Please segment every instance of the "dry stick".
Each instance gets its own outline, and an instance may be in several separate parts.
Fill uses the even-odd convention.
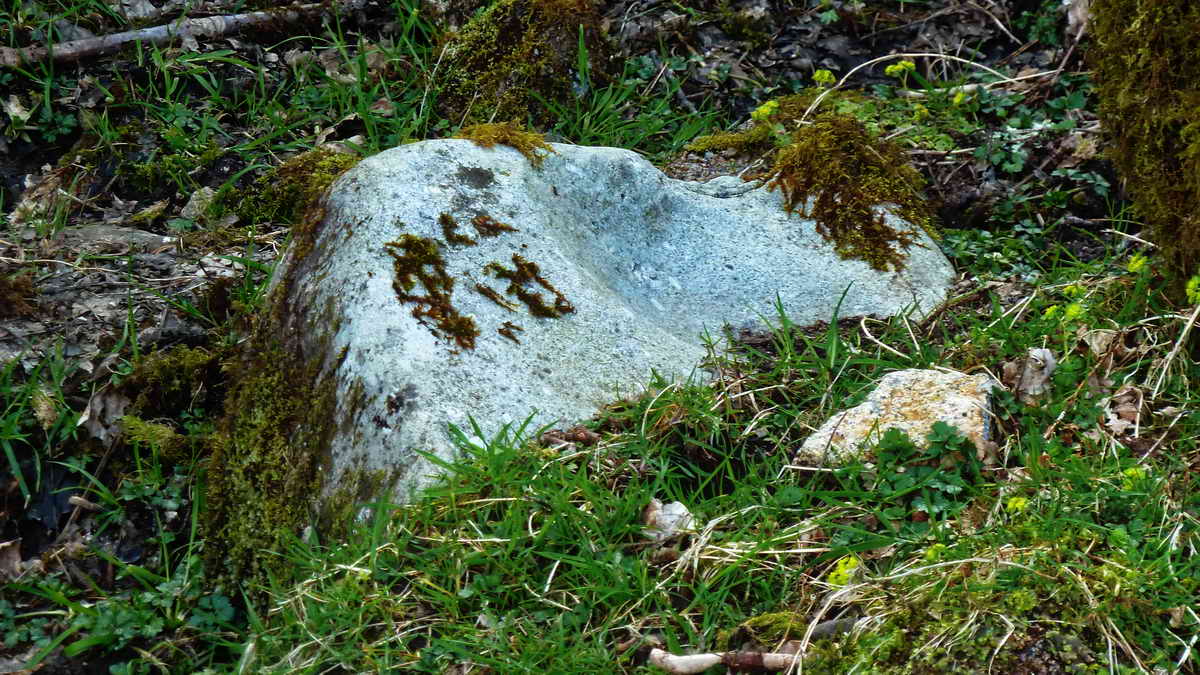
[[[675,655],[660,649],[656,648],[651,650],[649,663],[675,675],[701,673],[713,666],[723,664],[733,669],[740,670],[755,668],[778,671],[791,668],[801,658],[796,654],[761,652],[737,652],[711,653],[688,655]]]
[[[1200,316],[1200,303],[1197,303],[1195,308],[1184,327],[1174,346],[1161,366],[1157,380],[1152,390],[1151,397],[1152,399],[1157,397],[1168,373],[1170,365],[1178,355],[1182,347],[1185,343],[1188,335]]]
[[[218,37],[245,29],[275,23],[293,23],[329,11],[332,6],[328,3],[314,3],[275,10],[214,17],[181,20],[164,25],[91,38],[54,44],[48,47],[36,46],[20,48],[0,47],[0,66],[16,68],[24,64],[51,60],[55,62],[71,62],[86,57],[110,54],[131,43],[138,42],[160,45],[188,36]],[[346,0],[336,7],[342,10],[358,9],[366,0]]]

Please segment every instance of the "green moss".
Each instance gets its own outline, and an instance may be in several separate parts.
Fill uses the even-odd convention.
[[[782,611],[755,616],[743,622],[734,633],[734,637],[739,641],[748,640],[758,645],[773,646],[790,639],[798,639],[804,636],[809,622],[805,616],[794,612]],[[730,644],[728,649],[738,649],[737,645]]]
[[[767,154],[768,162],[775,152],[779,134],[787,126],[797,124],[811,104],[823,91],[814,87],[798,93],[772,100],[778,104],[768,118],[762,119],[752,119],[739,131],[721,131],[710,135],[700,136],[685,146],[685,150],[697,152],[732,150],[739,153],[759,155]],[[854,100],[861,97],[856,94],[838,91],[827,95],[824,100],[826,105],[838,100]]]
[[[761,157],[772,164],[770,171],[750,177],[767,179],[769,187],[783,192],[785,209],[816,220],[817,232],[833,244],[841,257],[862,260],[876,270],[904,269],[905,250],[916,243],[916,230],[901,231],[889,225],[877,208],[883,206],[936,239],[932,210],[919,193],[923,182],[919,173],[909,165],[903,150],[895,144],[878,139],[856,116],[849,114],[822,114],[809,123],[799,123],[822,90],[812,89],[778,99],[769,117],[751,120],[743,129],[733,132],[725,131],[695,139],[686,149],[697,152],[728,149],[748,157]],[[837,91],[827,95],[821,104],[835,109],[848,108],[862,115],[866,107],[862,95]],[[799,124],[793,133],[785,134],[785,128]]]
[[[778,150],[773,166],[766,176],[769,187],[783,192],[786,210],[814,219],[819,234],[834,244],[840,256],[864,260],[876,270],[903,269],[906,257],[902,250],[916,243],[916,230],[899,230],[888,224],[878,207],[888,207],[900,218],[933,234],[932,212],[919,193],[922,182],[919,173],[907,165],[905,154],[897,145],[875,139],[855,118],[838,115],[823,115],[792,133],[790,145]]]
[[[734,9],[728,0],[721,0],[717,6],[718,25],[729,37],[746,42],[753,48],[760,49],[769,44],[771,35],[767,32],[768,23],[765,17],[756,17],[748,11]]]
[[[177,151],[155,151],[146,161],[124,164],[119,171],[133,187],[151,194],[158,194],[165,190],[182,189],[195,185],[191,176],[210,167],[227,151],[211,139],[202,146],[193,148],[179,130],[169,129],[163,132],[165,146],[173,148],[181,148]]]
[[[540,168],[545,156],[555,152],[540,134],[524,130],[518,123],[511,122],[478,124],[465,127],[455,134],[454,138],[467,139],[484,148],[491,148],[498,144],[507,145],[516,149],[529,160],[532,165]],[[485,232],[480,228],[481,235]]]
[[[1182,299],[1185,280],[1200,269],[1200,114],[1200,44],[1197,40],[1197,28],[1200,24],[1200,5],[1192,0],[1093,0],[1089,31],[1098,44],[1088,52],[1098,81],[1101,124],[1109,143],[1107,155],[1133,192],[1135,211],[1145,222],[1166,263],[1166,271],[1177,280],[1176,291]]]
[[[591,0],[500,0],[472,19],[458,32],[449,36],[445,44],[438,102],[443,117],[464,124],[502,119],[531,120],[536,124],[552,124],[552,112],[539,102],[533,93],[548,101],[567,101],[576,96],[573,87],[579,77],[577,71],[581,38],[589,58],[589,77],[594,83],[606,80],[612,67],[607,57],[608,49],[600,31],[600,17]]]
[[[255,180],[251,186],[230,197],[229,201],[234,204],[233,210],[245,223],[254,224],[272,222],[313,226],[303,216],[336,178],[360,161],[359,156],[323,149],[303,153],[292,158]]]
[[[321,379],[317,361],[295,362],[280,343],[260,345],[266,349],[252,351],[245,359],[229,363],[230,374],[239,373],[226,401],[227,416],[211,443],[210,469],[207,478],[205,519],[206,559],[217,574],[260,583],[272,576],[287,578],[284,560],[269,553],[286,550],[291,538],[312,522],[311,501],[320,491],[320,451],[334,425],[322,418],[334,411],[334,385],[331,378]],[[295,364],[286,370],[278,367],[281,363]]]
[[[168,424],[149,422],[136,416],[126,415],[121,418],[120,423],[126,442],[136,443],[157,448],[166,458],[176,461],[183,459],[182,451],[187,445],[187,439]]]
[[[200,348],[175,346],[168,349],[150,353],[137,361],[133,372],[120,383],[120,390],[132,399],[131,412],[144,417],[176,416],[180,413],[194,407],[204,408],[207,399],[219,400],[218,393],[211,391],[211,383],[219,381],[220,354]]]

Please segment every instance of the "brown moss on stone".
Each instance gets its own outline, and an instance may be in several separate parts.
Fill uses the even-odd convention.
[[[461,234],[457,232],[458,224],[448,213],[443,212],[439,216],[438,221],[441,226],[444,239],[449,243],[454,244],[473,246],[477,245],[477,241],[466,235]]]
[[[524,130],[518,123],[511,121],[500,123],[484,123],[465,127],[455,134],[454,138],[470,140],[481,147],[491,148],[498,144],[506,145],[517,149],[535,167],[540,168],[547,155],[555,152],[540,134]]]
[[[488,237],[495,237],[505,232],[516,232],[520,230],[510,225],[497,221],[489,215],[481,214],[472,219],[471,223],[481,236]]]
[[[932,212],[919,193],[922,183],[919,173],[908,165],[903,150],[896,145],[876,139],[852,116],[824,115],[796,130],[791,137],[791,144],[779,150],[773,166],[766,176],[770,189],[779,189],[783,193],[785,209],[813,219],[818,233],[833,244],[842,257],[864,260],[875,270],[904,269],[906,249],[916,243],[916,229],[900,230],[888,224],[879,207],[889,208],[900,218],[933,234]]]
[[[591,0],[500,0],[467,22],[460,31],[450,34],[444,45],[438,102],[442,116],[457,123],[489,122],[498,119],[530,119],[537,125],[553,123],[554,114],[532,93],[547,101],[568,101],[576,96],[574,88],[581,81],[577,70],[581,36],[589,57],[589,78],[596,87],[612,77],[615,66],[608,57],[609,49],[602,35],[600,14]]]
[[[1177,281],[1175,290],[1182,299],[1185,280],[1200,271],[1200,39],[1200,4],[1192,0],[1157,0],[1153,2],[1126,0],[1093,0],[1089,30],[1097,44],[1088,54],[1098,81],[1101,124],[1110,145],[1106,154],[1132,189],[1136,214],[1144,220],[1166,263],[1166,271]]]
[[[506,300],[495,290],[483,284],[475,283],[475,289],[480,293],[496,304],[510,311],[516,311],[516,306]]]
[[[506,320],[497,331],[500,335],[520,345],[520,341],[516,336],[515,331],[523,331],[522,327]]]
[[[517,254],[512,254],[513,269],[509,269],[498,263],[492,262],[485,266],[485,272],[490,272],[498,278],[509,280],[510,283],[506,290],[507,294],[514,295],[525,304],[532,315],[544,318],[559,318],[564,314],[574,312],[575,308],[541,273],[538,265]],[[554,305],[548,305],[541,293],[527,288],[531,283],[536,283],[555,296]]]
[[[475,339],[480,333],[472,318],[459,313],[452,303],[454,280],[447,272],[436,241],[405,233],[398,240],[384,244],[386,252],[393,258],[394,277],[393,287],[399,300],[403,303],[415,304],[411,315],[424,325],[430,325],[444,337],[451,338],[460,347],[470,349],[475,348]],[[419,282],[425,294],[413,292]]]

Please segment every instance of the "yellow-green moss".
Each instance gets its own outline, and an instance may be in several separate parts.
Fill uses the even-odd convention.
[[[790,144],[778,151],[773,166],[766,175],[769,187],[783,192],[786,210],[814,219],[819,234],[834,244],[841,257],[864,260],[876,270],[901,269],[905,266],[904,250],[917,243],[916,229],[901,230],[889,225],[879,207],[885,207],[907,222],[934,234],[932,211],[919,193],[923,182],[918,172],[907,164],[904,152],[894,144],[874,138],[860,122],[849,116],[823,115],[792,133]]]
[[[330,438],[365,404],[362,395],[338,402],[335,372],[346,352],[328,364],[318,347],[311,355],[299,351],[298,344],[276,340],[260,328],[244,355],[230,361],[226,367],[232,382],[226,401],[226,415],[210,441],[211,455],[206,476],[206,504],[202,523],[206,539],[205,557],[212,573],[262,587],[270,577],[286,579],[289,572],[285,559],[279,556],[306,527],[319,523],[319,503]],[[328,346],[328,340],[316,340],[319,345]]]
[[[1200,21],[1200,5],[1193,0],[1093,0],[1089,30],[1097,44],[1088,52],[1098,81],[1101,123],[1110,144],[1106,154],[1131,188],[1137,213],[1146,223],[1182,298],[1185,280],[1200,269],[1200,42],[1197,38]]]
[[[268,222],[299,224],[303,221],[302,216],[331,184],[339,176],[360,161],[359,156],[326,149],[319,149],[297,155],[255,180],[253,184],[233,197],[234,210],[244,223],[253,224]]]
[[[780,138],[776,134],[796,125],[801,120],[811,104],[825,90],[818,88],[810,88],[798,93],[771,100],[770,114],[762,119],[752,119],[738,131],[722,131],[698,137],[685,146],[685,150],[697,152],[729,150],[747,154],[762,155],[770,162]],[[865,98],[853,92],[836,91],[828,93],[821,104],[827,108],[841,101],[858,101]]]
[[[804,637],[809,621],[804,615],[788,611],[782,611],[759,615],[746,620],[730,635],[719,637],[718,644],[724,644],[726,649],[740,649],[742,643],[750,642],[757,645],[773,647],[786,640]]]
[[[607,57],[608,48],[600,32],[600,17],[591,0],[501,0],[472,19],[446,41],[439,85],[441,91],[438,100],[442,116],[457,123],[490,122],[497,119],[533,120],[536,125],[553,122],[553,114],[531,94],[535,91],[543,100],[559,102],[570,100],[575,96],[574,86],[578,85],[577,61],[580,45],[580,29],[590,63],[589,74],[593,87],[606,80],[611,66]]]
[[[207,387],[220,379],[218,375],[220,354],[201,348],[194,348],[181,345],[147,354],[137,361],[133,372],[121,382],[120,387],[132,400],[131,412],[143,417],[172,417],[197,405],[203,407]]]
[[[540,134],[524,130],[519,123],[511,121],[501,123],[484,123],[465,127],[455,134],[454,138],[467,139],[484,148],[491,148],[498,144],[507,145],[516,149],[524,155],[534,167],[540,168],[546,155],[555,152]],[[476,225],[482,235],[485,231]]]
[[[156,448],[165,457],[173,461],[184,459],[181,452],[187,445],[186,438],[169,425],[162,423],[149,422],[133,415],[126,415],[121,418],[120,423],[127,443],[136,443]]]

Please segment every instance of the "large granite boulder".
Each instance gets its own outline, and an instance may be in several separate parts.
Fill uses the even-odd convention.
[[[785,213],[780,193],[729,176],[701,184],[669,179],[633,151],[557,144],[538,164],[511,147],[482,148],[466,140],[438,140],[401,146],[366,159],[333,183],[321,214],[304,226],[277,274],[272,320],[282,356],[306,364],[295,373],[312,394],[312,414],[292,418],[310,453],[321,459],[321,490],[363,496],[383,490],[403,500],[437,468],[422,453],[445,459],[455,452],[446,425],[455,424],[471,435],[472,419],[486,437],[535,413],[533,426],[584,421],[605,403],[640,390],[654,372],[677,379],[692,376],[705,353],[705,336],[719,340],[723,326],[751,327],[777,315],[777,302],[797,324],[830,319],[840,299],[840,315],[892,315],[912,307],[921,316],[941,302],[954,278],[953,268],[926,233],[917,230],[903,270],[879,272],[860,260],[844,260],[807,219]],[[895,228],[917,229],[893,218]]]

